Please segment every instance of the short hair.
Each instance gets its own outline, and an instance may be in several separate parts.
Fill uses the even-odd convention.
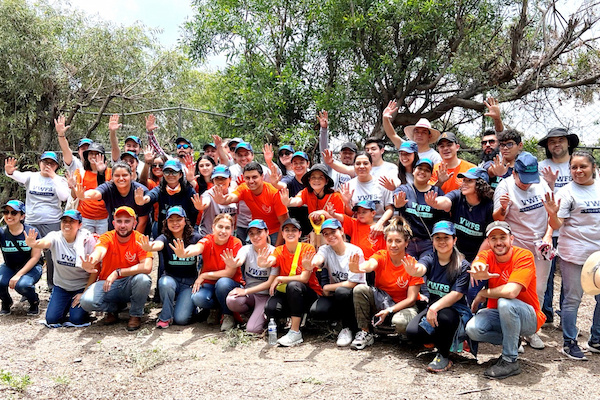
[[[121,168],[126,169],[127,171],[130,175],[132,174],[132,170],[129,164],[123,161],[116,161],[118,162],[114,163],[112,168],[113,174],[116,169]]]
[[[517,131],[513,129],[509,129],[501,132],[497,134],[497,138],[499,142],[504,142],[512,140],[514,140],[516,144],[520,144],[522,142],[522,138],[521,134]]]
[[[219,221],[223,219],[227,219],[231,224],[232,228],[234,225],[234,219],[230,214],[226,213],[221,213],[216,216],[213,221],[213,226],[215,226]]]
[[[490,136],[497,136],[498,134],[495,130],[491,129],[486,129],[481,135],[481,137]]]
[[[356,154],[354,158],[354,163],[356,159],[356,158],[360,156],[366,156],[371,164],[372,164],[372,157],[368,152],[362,151]]]
[[[370,137],[366,139],[365,144],[365,148],[368,144],[375,143],[381,149],[385,148],[384,147],[384,143],[382,139],[380,138],[374,137]]]
[[[263,169],[261,165],[258,162],[252,161],[245,166],[243,171],[244,173],[248,171],[258,171],[261,176],[263,175]]]

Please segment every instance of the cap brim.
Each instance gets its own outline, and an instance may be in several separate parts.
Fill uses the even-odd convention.
[[[535,173],[521,173],[517,172],[520,181],[525,184],[535,184],[540,183],[540,181],[539,174]]]
[[[512,234],[510,230],[503,227],[500,227],[498,226],[493,228],[488,232],[486,233],[486,237],[487,237],[492,234],[495,230],[499,230],[507,234]]]

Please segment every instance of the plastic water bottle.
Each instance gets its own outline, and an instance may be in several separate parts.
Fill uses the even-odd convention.
[[[271,318],[268,324],[268,344],[271,345],[276,345],[277,343],[277,325],[274,320],[275,319]]]

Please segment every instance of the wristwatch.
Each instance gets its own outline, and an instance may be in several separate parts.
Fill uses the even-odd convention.
[[[121,272],[121,268],[117,268],[115,271],[117,272],[118,278],[122,277]]]
[[[394,313],[393,307],[389,307],[385,310],[390,314]]]

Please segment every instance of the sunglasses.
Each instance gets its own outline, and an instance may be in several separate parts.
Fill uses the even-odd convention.
[[[177,149],[187,149],[191,147],[191,145],[187,144],[177,144]]]
[[[282,156],[288,156],[292,154],[291,152],[287,151],[283,151],[279,153],[280,158]]]
[[[179,174],[179,173],[180,172],[176,171],[169,169],[168,169],[163,171],[163,174],[167,176],[175,176]]]
[[[152,168],[162,168],[164,164],[160,163],[161,164],[152,164]]]
[[[229,146],[229,150],[232,152],[234,152],[236,147],[235,145],[233,146]]]
[[[496,140],[495,139],[491,139],[489,140],[483,140],[481,141],[481,145],[484,145],[489,143],[490,144],[495,144],[496,142]]]
[[[3,216],[4,214],[5,216],[10,214],[11,216],[15,216],[19,214],[20,212],[21,211],[11,210],[13,211],[3,210],[2,212]]]

